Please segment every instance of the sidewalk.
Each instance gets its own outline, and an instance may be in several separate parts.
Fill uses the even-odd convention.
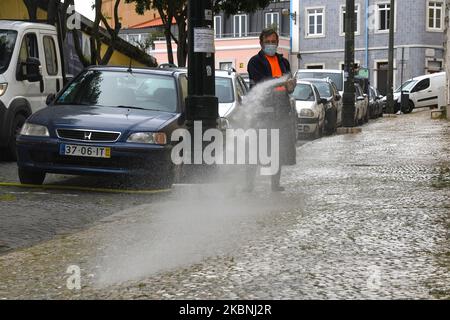
[[[254,194],[224,200],[213,198],[202,204],[203,212],[195,217],[180,217],[172,210],[170,218],[157,214],[175,206],[159,202],[142,205],[109,217],[91,229],[72,235],[62,236],[36,246],[0,256],[0,299],[231,299],[349,299],[353,298],[438,299],[450,299],[450,122],[443,120],[431,120],[429,110],[392,118],[385,118],[370,122],[360,134],[328,137],[308,143],[298,149],[298,165],[284,170],[282,179],[287,191],[279,195],[270,194],[267,180],[260,182]],[[149,233],[159,249],[154,259],[160,261],[146,277],[102,287],[93,284],[100,276],[99,265],[106,259],[133,271],[140,259],[132,255],[133,249],[123,254],[125,259],[112,257],[116,252],[107,246],[121,247],[127,242],[132,249],[140,241],[146,240]],[[82,290],[70,290],[66,288],[67,268],[71,265],[81,266]],[[214,215],[214,211],[225,212],[227,205],[233,206],[232,224],[223,216]],[[167,203],[190,190],[185,186],[176,186]],[[135,254],[147,255],[154,247],[145,246]],[[187,230],[205,234],[206,240],[194,237]],[[189,229],[191,218],[209,227],[198,225]],[[163,241],[156,236],[163,233]],[[207,192],[209,187],[204,187],[201,192]],[[163,268],[166,261],[170,268]],[[213,219],[204,214],[210,212]],[[180,264],[176,259],[186,260]]]

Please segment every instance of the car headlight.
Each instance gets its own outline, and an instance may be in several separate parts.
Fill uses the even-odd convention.
[[[127,141],[127,142],[136,143],[154,144],[159,145],[165,145],[167,142],[167,137],[165,133],[140,132],[138,132],[130,135]]]
[[[0,83],[0,97],[3,96],[6,91],[6,90],[8,86],[8,84],[6,83]]]
[[[36,136],[47,137],[49,136],[49,132],[46,126],[29,123],[25,123],[22,128],[20,133],[21,135],[30,136]]]
[[[308,117],[314,117],[315,115],[313,111],[314,110],[308,109],[301,109],[299,115],[299,116]]]

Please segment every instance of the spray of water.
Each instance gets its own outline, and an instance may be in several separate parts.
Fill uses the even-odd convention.
[[[192,265],[210,257],[220,256],[231,254],[250,237],[257,237],[261,230],[258,223],[275,212],[279,212],[288,205],[281,195],[271,194],[255,194],[241,193],[239,187],[243,184],[242,173],[236,165],[236,172],[230,172],[229,168],[221,175],[214,175],[215,182],[211,184],[195,185],[176,185],[173,191],[165,200],[135,208],[120,215],[124,218],[120,223],[111,224],[103,234],[99,234],[99,247],[103,248],[95,264],[97,268],[97,285],[106,286],[153,276],[158,273]],[[246,98],[239,115],[241,124],[248,126],[254,117],[264,106],[265,101],[271,93],[273,88],[284,84],[286,77],[262,83],[254,87]]]
[[[255,115],[264,112],[264,109],[267,108],[267,100],[273,93],[274,88],[284,85],[289,78],[289,76],[287,75],[282,77],[262,82],[252,88],[249,93],[245,96],[243,100],[242,107],[236,111],[231,120],[235,124],[240,127],[245,128],[251,127],[254,123],[255,119]]]

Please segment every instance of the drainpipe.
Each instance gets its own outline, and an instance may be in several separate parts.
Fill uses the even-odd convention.
[[[370,74],[369,65],[369,0],[365,0],[365,66],[369,71]]]

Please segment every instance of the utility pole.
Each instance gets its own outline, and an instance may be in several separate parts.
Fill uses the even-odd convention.
[[[212,0],[188,0],[188,42],[189,46],[188,57],[188,96],[186,99],[186,119],[189,127],[192,127],[194,121],[202,121],[203,129],[214,128],[217,126],[218,111],[218,99],[215,95],[215,81],[214,36],[213,21]]]
[[[346,0],[345,21],[345,80],[343,98],[343,127],[355,127],[355,86],[354,81],[355,77],[354,70],[354,51],[355,13],[355,5],[354,0]]]
[[[393,90],[394,83],[393,85],[394,65],[394,39],[395,17],[395,0],[390,0],[389,23],[389,41],[388,64],[388,71],[387,106],[387,113],[394,113],[394,101]]]

